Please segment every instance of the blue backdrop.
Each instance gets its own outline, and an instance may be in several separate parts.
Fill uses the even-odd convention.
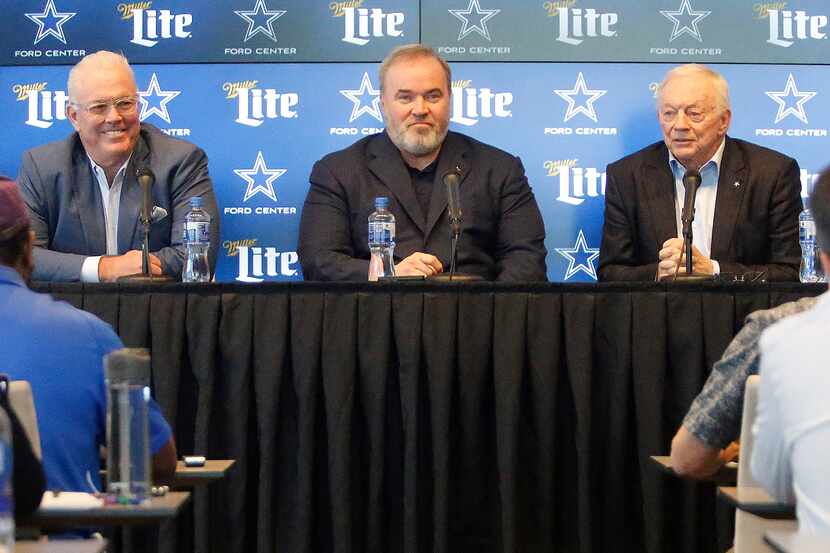
[[[0,173],[17,174],[23,149],[65,137],[73,130],[65,118],[67,64],[99,48],[122,50],[132,59],[141,96],[141,120],[202,146],[208,154],[222,219],[222,244],[217,271],[217,280],[251,282],[302,278],[296,253],[298,223],[312,164],[323,155],[383,128],[378,97],[377,63],[393,46],[421,39],[442,50],[453,62],[452,128],[521,156],[546,224],[549,278],[554,281],[594,281],[603,211],[606,164],[661,138],[653,106],[656,86],[671,63],[606,63],[615,60],[720,62],[717,68],[730,81],[733,112],[731,135],[763,144],[797,158],[802,168],[802,195],[828,161],[830,71],[827,66],[805,64],[827,59],[827,6],[822,2],[751,3],[725,8],[715,1],[683,0],[636,2],[498,2],[478,0],[403,2],[279,2],[272,0],[125,3],[37,0],[16,2],[0,23],[4,41],[0,54],[0,124],[7,134],[0,147]]]

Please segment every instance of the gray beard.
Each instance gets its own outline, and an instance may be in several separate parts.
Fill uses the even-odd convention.
[[[435,131],[424,135],[417,133],[404,131],[403,133],[399,133],[387,128],[388,135],[397,148],[413,156],[418,157],[432,153],[439,149],[445,138],[447,133],[446,127],[443,132]]]

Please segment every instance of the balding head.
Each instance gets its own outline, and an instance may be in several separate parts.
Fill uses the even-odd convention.
[[[91,75],[105,73],[122,72],[126,74],[136,90],[134,74],[126,58],[123,54],[102,50],[84,57],[70,70],[67,85],[67,90],[70,103],[79,103],[78,95],[82,88],[85,81]]]

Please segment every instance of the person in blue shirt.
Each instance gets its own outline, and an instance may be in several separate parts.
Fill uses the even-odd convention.
[[[26,284],[33,271],[32,251],[33,239],[28,216],[16,184],[0,176],[0,324],[4,343],[0,350],[0,372],[8,374],[11,380],[30,381],[37,415],[43,455],[42,461],[48,488],[52,490],[89,492],[101,489],[99,473],[100,449],[106,438],[106,398],[103,363],[105,355],[124,346],[111,327],[94,316],[44,294],[32,292]],[[172,433],[157,404],[151,400],[149,408],[150,444],[153,455],[154,481],[169,480],[175,472],[176,448]]]

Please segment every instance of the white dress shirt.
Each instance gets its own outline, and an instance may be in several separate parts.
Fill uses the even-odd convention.
[[[712,233],[719,175],[722,158],[725,147],[725,138],[710,160],[700,167],[701,182],[695,198],[695,217],[692,224],[693,244],[705,257],[711,258],[711,249]],[[669,165],[675,180],[675,203],[677,236],[682,239],[682,214],[685,195],[685,187],[683,183],[683,177],[686,171],[684,167],[669,150]],[[715,275],[720,273],[720,268],[717,260],[712,260]]]
[[[117,172],[113,180],[112,187],[108,183],[105,171],[87,154],[101,194],[104,213],[106,236],[106,255],[118,255],[118,223],[120,204],[120,198],[127,165],[131,156],[127,159]],[[90,256],[84,260],[81,270],[81,282],[99,282],[98,269],[99,263],[102,256]]]
[[[751,457],[751,473],[777,500],[795,502],[800,531],[805,533],[830,535],[830,479],[828,473],[830,458],[830,369],[823,344],[830,328],[830,293],[823,293],[813,308],[782,320],[765,331],[760,340],[760,383],[758,409],[753,431],[755,441]]]

